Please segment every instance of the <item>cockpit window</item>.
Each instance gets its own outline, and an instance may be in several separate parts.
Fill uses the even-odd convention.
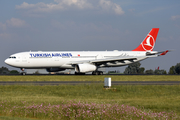
[[[12,59],[16,59],[16,57],[15,56],[11,56],[8,58]]]

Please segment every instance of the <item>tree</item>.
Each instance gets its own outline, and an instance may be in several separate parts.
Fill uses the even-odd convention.
[[[171,66],[169,70],[168,74],[176,74],[175,67],[176,66]]]
[[[174,66],[171,66],[169,70],[168,74],[180,74],[180,63],[178,63]]]
[[[124,74],[140,74],[141,72],[141,75],[144,71],[144,68],[140,68],[140,64],[141,66],[140,62],[137,62],[133,63],[129,65],[128,64],[128,68],[127,66],[124,72]]]
[[[145,73],[146,74],[154,74],[154,72],[151,68],[150,70],[146,70]]]
[[[154,74],[158,75],[159,74],[167,74],[166,70],[160,70],[156,69],[154,72]]]
[[[9,72],[8,68],[4,67],[1,67],[0,70],[0,74],[9,74],[10,70]]]
[[[139,72],[140,74],[144,74],[145,68],[143,67],[141,67]]]
[[[163,70],[163,74],[167,74],[166,70]]]
[[[0,69],[0,74],[18,74],[20,73],[16,70],[11,70],[11,71],[7,68],[2,66]]]
[[[174,68],[176,73],[179,74],[180,74],[180,63],[177,63]]]
[[[18,74],[20,73],[16,70],[12,70],[11,72],[10,70],[10,74]]]

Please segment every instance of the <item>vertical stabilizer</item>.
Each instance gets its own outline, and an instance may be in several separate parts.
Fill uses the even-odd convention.
[[[152,28],[152,29],[146,37],[142,42],[136,49],[132,50],[133,51],[153,51],[155,44],[159,29],[160,28]]]

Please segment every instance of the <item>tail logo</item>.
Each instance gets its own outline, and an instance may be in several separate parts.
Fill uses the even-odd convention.
[[[154,36],[148,35],[144,41],[142,42],[142,46],[145,51],[149,51],[153,50],[155,42],[154,38],[152,37]]]

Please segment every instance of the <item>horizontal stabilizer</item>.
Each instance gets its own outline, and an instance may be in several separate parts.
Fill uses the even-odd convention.
[[[167,51],[163,51],[159,56],[166,55],[168,51],[169,52],[172,50],[165,50]]]

